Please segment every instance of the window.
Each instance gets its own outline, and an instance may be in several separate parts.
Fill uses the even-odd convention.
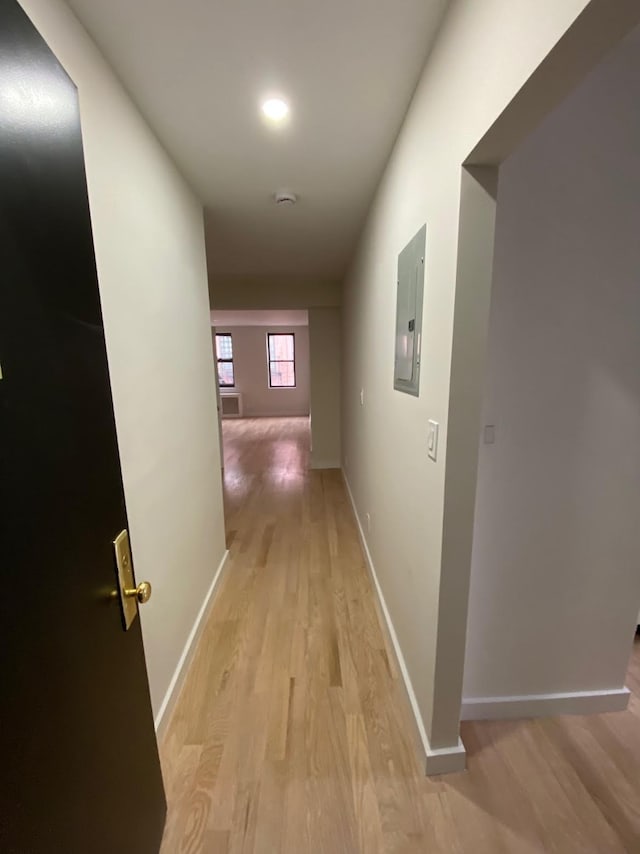
[[[220,334],[216,333],[216,352],[219,383],[220,387],[233,387],[235,383],[234,378],[233,350],[232,337],[229,333]]]
[[[294,334],[276,334],[268,333],[268,352],[269,384],[271,388],[295,387],[295,347]]]

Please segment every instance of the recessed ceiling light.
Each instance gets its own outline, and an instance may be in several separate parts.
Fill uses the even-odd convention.
[[[262,113],[269,119],[276,122],[282,121],[289,114],[289,106],[282,98],[271,98],[266,100],[262,104]]]

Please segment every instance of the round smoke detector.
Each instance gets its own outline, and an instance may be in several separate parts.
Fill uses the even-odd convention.
[[[283,191],[276,193],[274,197],[275,203],[279,206],[290,206],[295,205],[297,201],[297,197],[294,193]]]

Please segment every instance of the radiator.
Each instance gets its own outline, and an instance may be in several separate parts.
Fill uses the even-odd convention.
[[[241,393],[226,393],[221,395],[221,415],[223,418],[242,417],[242,397]]]

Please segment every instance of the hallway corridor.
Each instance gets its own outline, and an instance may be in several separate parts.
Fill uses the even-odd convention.
[[[611,854],[640,850],[640,720],[637,694],[626,712],[592,717],[465,724],[462,733],[469,755],[469,772],[427,780],[419,763],[415,729],[394,658],[381,623],[340,471],[308,471],[308,422],[306,418],[224,421],[225,463],[224,481],[229,559],[195,657],[161,748],[169,808],[162,853],[363,854],[542,852]],[[637,642],[628,684],[636,692],[640,686],[640,649]]]
[[[365,569],[353,518],[339,470],[308,471],[309,443],[308,418],[225,420],[224,424],[226,524],[230,556],[221,587],[163,750],[170,808],[163,852],[220,852],[369,852],[420,849],[427,827],[421,801],[425,783],[411,736],[413,726],[391,654],[379,625],[371,583]]]

